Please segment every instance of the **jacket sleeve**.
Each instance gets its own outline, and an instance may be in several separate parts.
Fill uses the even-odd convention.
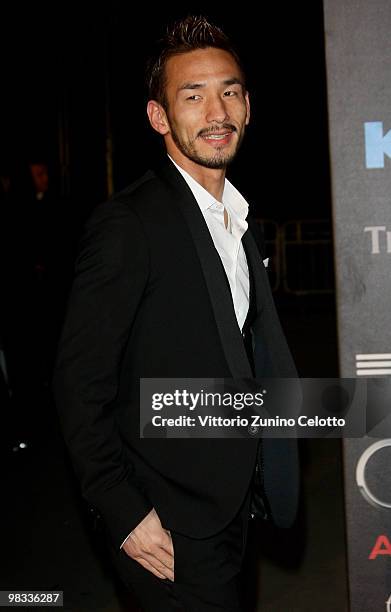
[[[121,439],[116,425],[115,400],[118,391],[121,362],[130,331],[148,279],[149,261],[146,239],[139,219],[127,204],[116,201],[109,201],[97,206],[87,221],[79,246],[73,283],[68,301],[65,319],[58,347],[52,382],[52,389],[64,436],[85,499],[98,509],[105,522],[114,545],[118,548],[129,533],[153,507],[131,480],[131,467],[124,462]]]

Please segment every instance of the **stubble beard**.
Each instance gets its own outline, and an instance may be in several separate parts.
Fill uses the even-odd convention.
[[[199,134],[195,139],[186,141],[179,136],[171,121],[170,127],[171,131],[171,136],[175,144],[182,154],[195,163],[208,168],[215,169],[224,169],[234,160],[242,142],[244,134],[244,129],[240,134],[235,149],[229,153],[223,153],[223,147],[217,149],[210,156],[201,154],[197,149],[195,144],[198,138],[203,138]],[[234,132],[238,133],[234,126],[222,126]],[[202,132],[205,134],[208,132]]]

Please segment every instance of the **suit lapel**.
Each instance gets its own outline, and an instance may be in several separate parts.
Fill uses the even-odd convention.
[[[253,283],[250,283],[250,289],[255,293],[256,311],[258,316],[262,311],[264,306],[262,300],[262,284],[260,255],[255,241],[250,230],[249,226],[242,238],[242,242],[246,257],[249,270],[250,279],[253,278]],[[250,293],[250,299],[254,299],[254,296]]]
[[[254,357],[256,376],[260,378],[265,377],[297,377],[297,372],[277,314],[266,272],[257,244],[250,230],[250,223],[249,228],[243,237],[243,243],[247,258],[249,267],[251,266],[254,282],[257,310],[257,314],[252,324]]]
[[[246,353],[238,324],[236,318],[229,284],[219,255],[215,247],[211,236],[201,211],[195,199],[191,190],[182,176],[168,159],[155,173],[169,186],[173,196],[172,200],[181,212],[191,234],[204,276],[225,357],[233,378],[247,378],[252,377],[251,368]]]

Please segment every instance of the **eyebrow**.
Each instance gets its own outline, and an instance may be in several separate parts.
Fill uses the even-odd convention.
[[[205,82],[200,83],[194,82],[187,82],[179,87],[177,91],[185,90],[189,90],[198,89],[202,88],[206,86]],[[232,78],[222,81],[222,85],[229,86],[234,84],[238,84],[244,87],[244,84],[242,80],[236,77],[232,77]]]

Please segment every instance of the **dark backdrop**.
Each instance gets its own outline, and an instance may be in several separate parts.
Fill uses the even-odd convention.
[[[181,10],[166,4],[156,7],[149,4],[122,2],[102,4],[56,3],[51,9],[39,2],[27,8],[23,5],[2,8],[1,69],[2,89],[0,123],[0,166],[11,167],[17,181],[21,181],[27,160],[32,157],[45,157],[52,163],[52,175],[60,188],[59,122],[64,126],[62,136],[69,148],[69,166],[61,168],[66,175],[65,186],[81,211],[87,211],[106,195],[105,141],[108,117],[111,123],[113,138],[114,188],[120,189],[145,170],[161,149],[159,140],[147,123],[143,68],[152,43],[162,32],[163,23],[191,12],[204,13],[224,28],[238,46],[247,69],[252,105],[252,119],[241,153],[228,174],[251,202],[253,209],[259,216],[281,220],[304,217],[329,217],[329,189],[322,3],[318,0],[305,3],[276,2],[259,4],[257,9],[248,3],[212,3],[199,3]]]

